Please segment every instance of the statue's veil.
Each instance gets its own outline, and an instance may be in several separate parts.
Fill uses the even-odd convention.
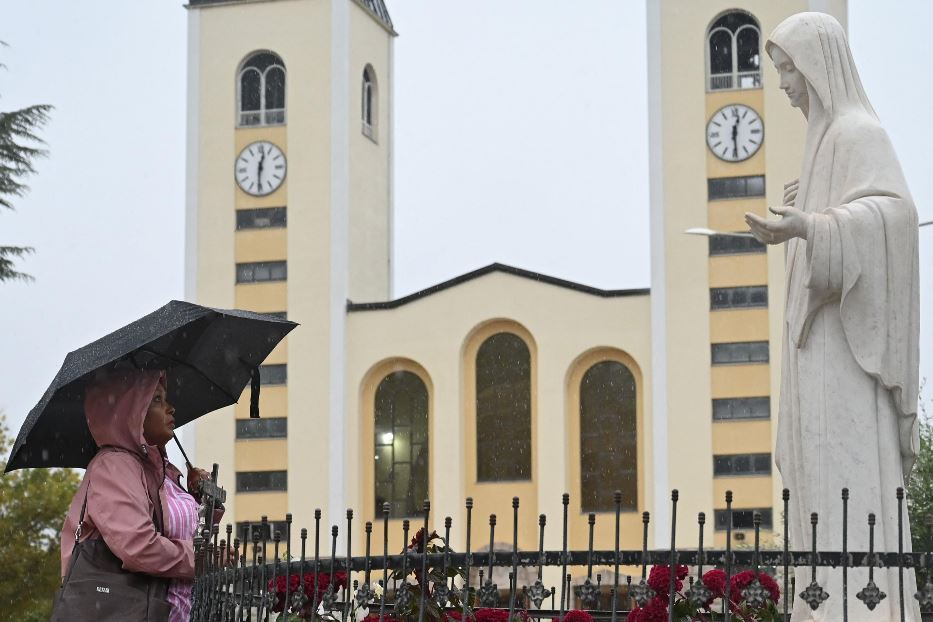
[[[790,16],[775,28],[765,46],[769,56],[774,45],[784,51],[807,81],[809,96],[808,128],[798,194],[797,206],[806,211],[805,201],[815,169],[816,156],[827,130],[835,118],[843,114],[867,114],[877,122],[877,116],[864,90],[842,26],[832,15],[814,12],[805,12]]]

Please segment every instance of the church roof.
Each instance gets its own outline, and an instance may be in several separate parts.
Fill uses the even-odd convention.
[[[394,28],[393,24],[384,0],[353,0],[368,12],[385,26],[392,34],[396,34]]]
[[[397,299],[383,302],[355,303],[348,300],[347,307],[348,312],[359,311],[382,310],[394,309],[428,296],[432,295],[495,272],[508,274],[563,288],[604,298],[647,295],[651,292],[649,288],[613,290],[605,290],[515,267],[498,263],[494,263],[484,267]]]
[[[352,0],[383,25],[387,30],[393,34],[397,34],[395,30],[384,0]],[[246,2],[250,0],[189,0],[188,6],[195,7],[214,4],[230,4],[238,2]]]

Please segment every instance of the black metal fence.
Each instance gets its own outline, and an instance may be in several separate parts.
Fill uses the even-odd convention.
[[[259,536],[271,530],[264,517],[258,530],[243,524],[241,537],[227,524],[224,538],[217,528],[202,531],[195,543],[197,565],[192,620],[233,622],[312,619],[336,622],[506,622],[556,618],[562,622],[594,619],[643,621],[660,619],[675,620],[788,620],[796,598],[818,611],[828,599],[841,598],[843,621],[854,607],[873,609],[886,598],[897,599],[900,620],[910,619],[911,597],[917,600],[923,612],[933,611],[933,552],[906,552],[904,490],[895,491],[898,505],[898,551],[874,551],[875,516],[868,515],[869,550],[848,551],[849,531],[861,526],[845,524],[828,528],[842,529],[842,550],[818,550],[819,516],[812,513],[810,550],[789,550],[787,521],[790,493],[783,490],[783,548],[761,548],[761,515],[754,514],[754,545],[741,551],[732,549],[732,493],[727,491],[725,549],[704,547],[706,515],[697,514],[698,548],[677,547],[678,491],[672,492],[670,547],[662,550],[648,550],[649,512],[642,513],[642,550],[620,550],[621,492],[615,492],[614,550],[593,550],[595,515],[589,514],[589,547],[585,550],[568,550],[568,494],[563,494],[562,550],[544,550],[546,515],[538,516],[538,551],[518,551],[520,499],[512,499],[511,551],[494,551],[497,515],[488,519],[488,550],[479,553],[473,549],[477,537],[472,498],[466,498],[465,552],[454,552],[448,547],[453,520],[446,516],[442,535],[431,531],[431,506],[426,500],[417,526],[407,519],[402,522],[405,551],[389,551],[390,520],[388,503],[383,507],[381,529],[366,521],[364,556],[352,556],[353,511],[346,511],[346,550],[338,552],[338,525],[323,533],[320,510],[315,511],[313,533],[303,528],[297,532],[298,551],[291,546],[295,534],[290,513],[285,519],[283,532],[276,530],[270,542]],[[841,575],[842,594],[828,594],[818,580],[817,568],[830,568]],[[887,595],[874,583],[876,569],[897,569],[897,594]],[[810,583],[799,592],[792,576],[797,568],[809,569]],[[850,585],[849,570],[868,569],[868,584]],[[560,567],[560,585],[545,585],[545,568]],[[906,593],[912,569],[922,585],[915,593]],[[210,517],[215,498],[205,496],[203,513]],[[849,492],[843,489],[840,500],[845,518]],[[497,585],[495,578],[508,570],[507,585]],[[571,576],[584,576],[586,580],[573,587]],[[593,568],[606,568],[607,580]],[[635,568],[634,577],[619,570]]]

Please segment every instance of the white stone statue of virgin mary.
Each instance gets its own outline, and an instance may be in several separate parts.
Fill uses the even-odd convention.
[[[919,446],[917,414],[919,345],[918,222],[916,210],[893,148],[864,91],[841,24],[829,15],[805,12],[786,19],[773,32],[765,46],[780,76],[780,87],[806,116],[808,127],[800,178],[786,187],[784,205],[771,210],[782,218],[773,221],[747,213],[746,220],[757,239],[768,244],[786,243],[786,301],[776,462],[791,496],[788,530],[792,550],[809,550],[811,543],[810,512],[819,512],[818,545],[821,550],[842,550],[842,488],[849,488],[848,551],[868,551],[867,515],[876,515],[875,551],[898,551],[897,487],[903,487]],[[850,571],[848,583],[848,621],[892,621],[900,619],[897,570],[876,570],[874,582],[887,596],[871,611],[854,597],[868,582],[867,570]],[[819,570],[817,580],[830,597],[815,611],[795,593],[792,621],[813,620],[842,621],[843,597],[840,569]],[[913,570],[905,573],[905,620],[920,622]],[[810,569],[796,571],[797,594],[811,584]],[[905,504],[903,537],[905,550],[911,550]]]

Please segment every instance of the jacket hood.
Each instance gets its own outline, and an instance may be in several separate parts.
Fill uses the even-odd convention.
[[[111,446],[147,456],[149,450],[143,432],[143,426],[148,408],[158,384],[166,385],[165,372],[153,370],[116,370],[94,379],[85,391],[84,409],[89,429],[98,447]]]

